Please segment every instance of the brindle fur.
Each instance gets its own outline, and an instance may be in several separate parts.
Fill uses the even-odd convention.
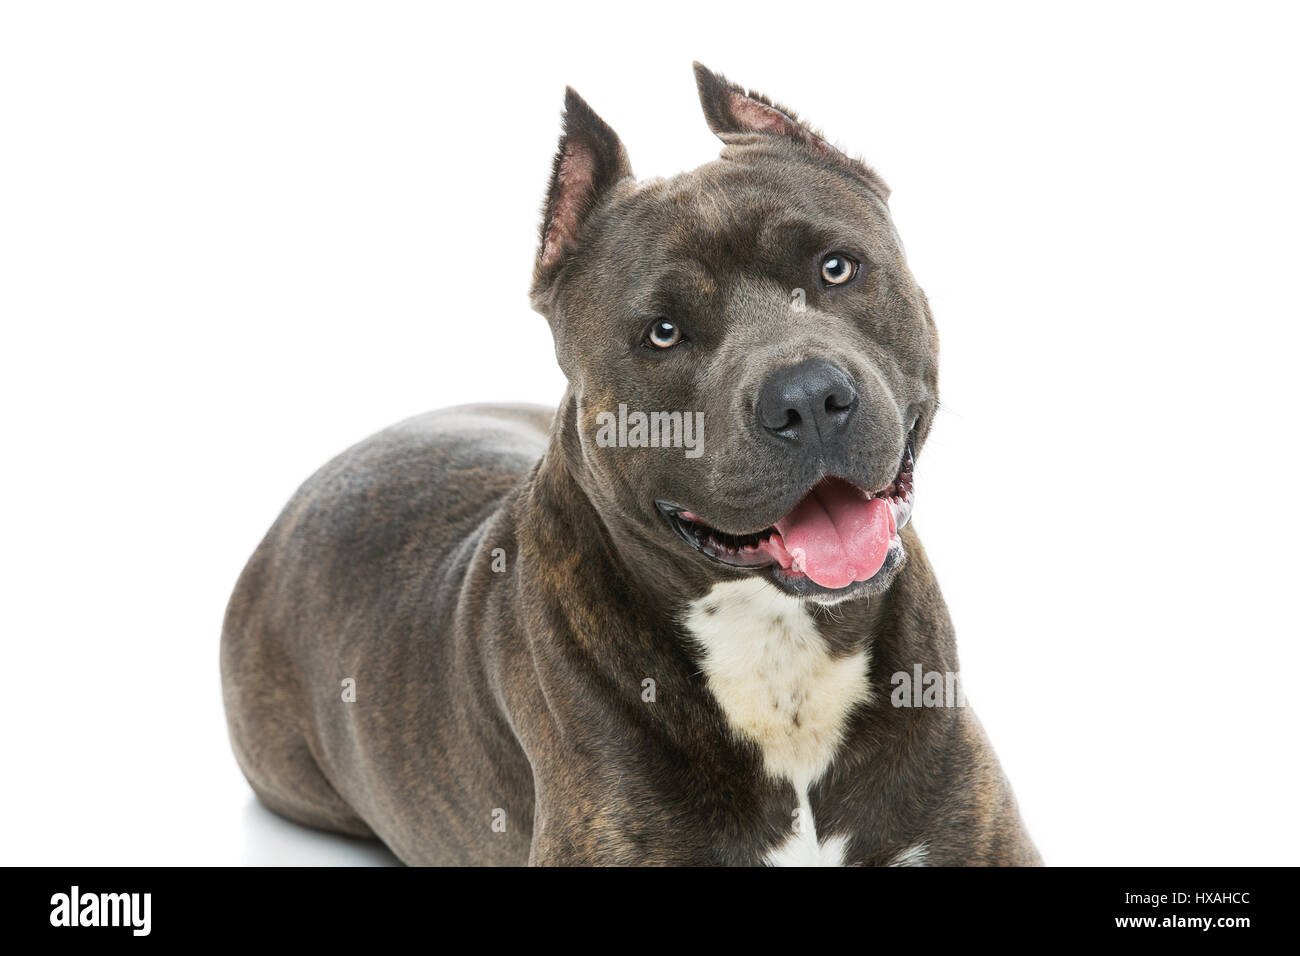
[[[937,339],[926,299],[907,269],[878,176],[763,99],[696,67],[707,119],[727,145],[720,160],[669,180],[636,185],[619,138],[571,91],[546,210],[532,298],[550,322],[569,385],[558,413],[528,406],[465,406],[410,419],[350,449],[311,478],[288,505],[243,571],[226,615],[220,664],[235,756],[260,799],[273,811],[310,826],[380,839],[411,864],[757,864],[786,837],[796,796],[790,783],[766,776],[758,747],[732,733],[701,672],[698,651],[680,622],[683,608],[737,574],[686,548],[654,509],[656,498],[690,502],[716,525],[738,533],[764,528],[788,511],[820,474],[832,471],[874,488],[890,482],[912,417],[920,451],[937,407]],[[924,842],[930,864],[1031,864],[1039,862],[993,752],[969,708],[894,708],[889,702],[894,672],[959,670],[950,618],[913,525],[903,530],[907,561],[855,600],[813,610],[822,637],[836,655],[869,648],[872,698],[852,711],[835,760],[808,793],[819,833],[847,836],[847,863],[881,864]],[[853,372],[864,398],[851,445],[828,462],[787,456],[764,445],[750,426],[752,395],[767,370],[812,355],[829,355]],[[705,411],[705,455],[689,460],[678,450],[597,447],[595,413],[630,408]],[[852,291],[818,290],[810,262],[850,236],[869,271]],[[692,329],[690,349],[670,357],[635,350],[646,315],[661,311]],[[790,289],[806,289],[808,313],[790,314]],[[357,701],[342,701],[343,679],[356,681]],[[657,684],[654,703],[641,700],[645,677]]]

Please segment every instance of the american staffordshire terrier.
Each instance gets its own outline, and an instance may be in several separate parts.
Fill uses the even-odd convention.
[[[913,471],[937,412],[937,336],[927,300],[908,269],[881,177],[779,106],[696,64],[706,121],[725,145],[718,160],[669,179],[636,180],[620,138],[570,89],[549,187],[531,291],[534,308],[547,318],[568,384],[559,408],[469,405],[413,418],[364,441],[322,468],[292,499],[242,573],[224,621],[221,666],[230,733],[238,762],[259,798],[275,812],[309,826],[380,839],[407,864],[1038,864],[1000,766],[973,713],[951,686],[959,667],[949,615],[912,524]]]

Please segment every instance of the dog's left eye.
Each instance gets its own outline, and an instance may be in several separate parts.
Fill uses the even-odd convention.
[[[678,344],[682,339],[682,334],[680,328],[674,324],[664,319],[659,319],[654,322],[647,332],[644,340],[646,344],[658,349],[668,349]]]
[[[854,260],[841,253],[831,253],[823,258],[821,265],[821,276],[824,283],[828,285],[841,285],[849,281],[856,275],[859,264]]]

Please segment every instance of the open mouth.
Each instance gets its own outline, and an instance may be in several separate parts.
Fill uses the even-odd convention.
[[[887,564],[892,550],[901,548],[900,530],[910,520],[913,504],[913,446],[910,434],[898,473],[890,486],[870,493],[842,478],[829,475],[815,484],[793,509],[773,525],[753,534],[733,535],[709,526],[694,513],[662,501],[656,503],[674,529],[690,546],[712,559],[736,569],[771,569],[778,579],[793,585],[810,583],[835,591],[872,578]]]

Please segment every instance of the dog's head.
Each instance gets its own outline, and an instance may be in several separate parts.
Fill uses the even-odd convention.
[[[829,603],[885,589],[904,558],[899,532],[912,512],[912,468],[937,408],[937,337],[924,295],[910,274],[887,206],[888,188],[872,170],[836,149],[793,115],[696,64],[699,91],[708,124],[726,144],[719,159],[671,179],[636,182],[619,137],[571,89],[547,199],[532,292],[535,306],[551,323],[558,358],[570,384],[565,456],[602,514],[616,513],[643,545],[666,551],[675,567],[705,583],[763,574],[788,593]]]

